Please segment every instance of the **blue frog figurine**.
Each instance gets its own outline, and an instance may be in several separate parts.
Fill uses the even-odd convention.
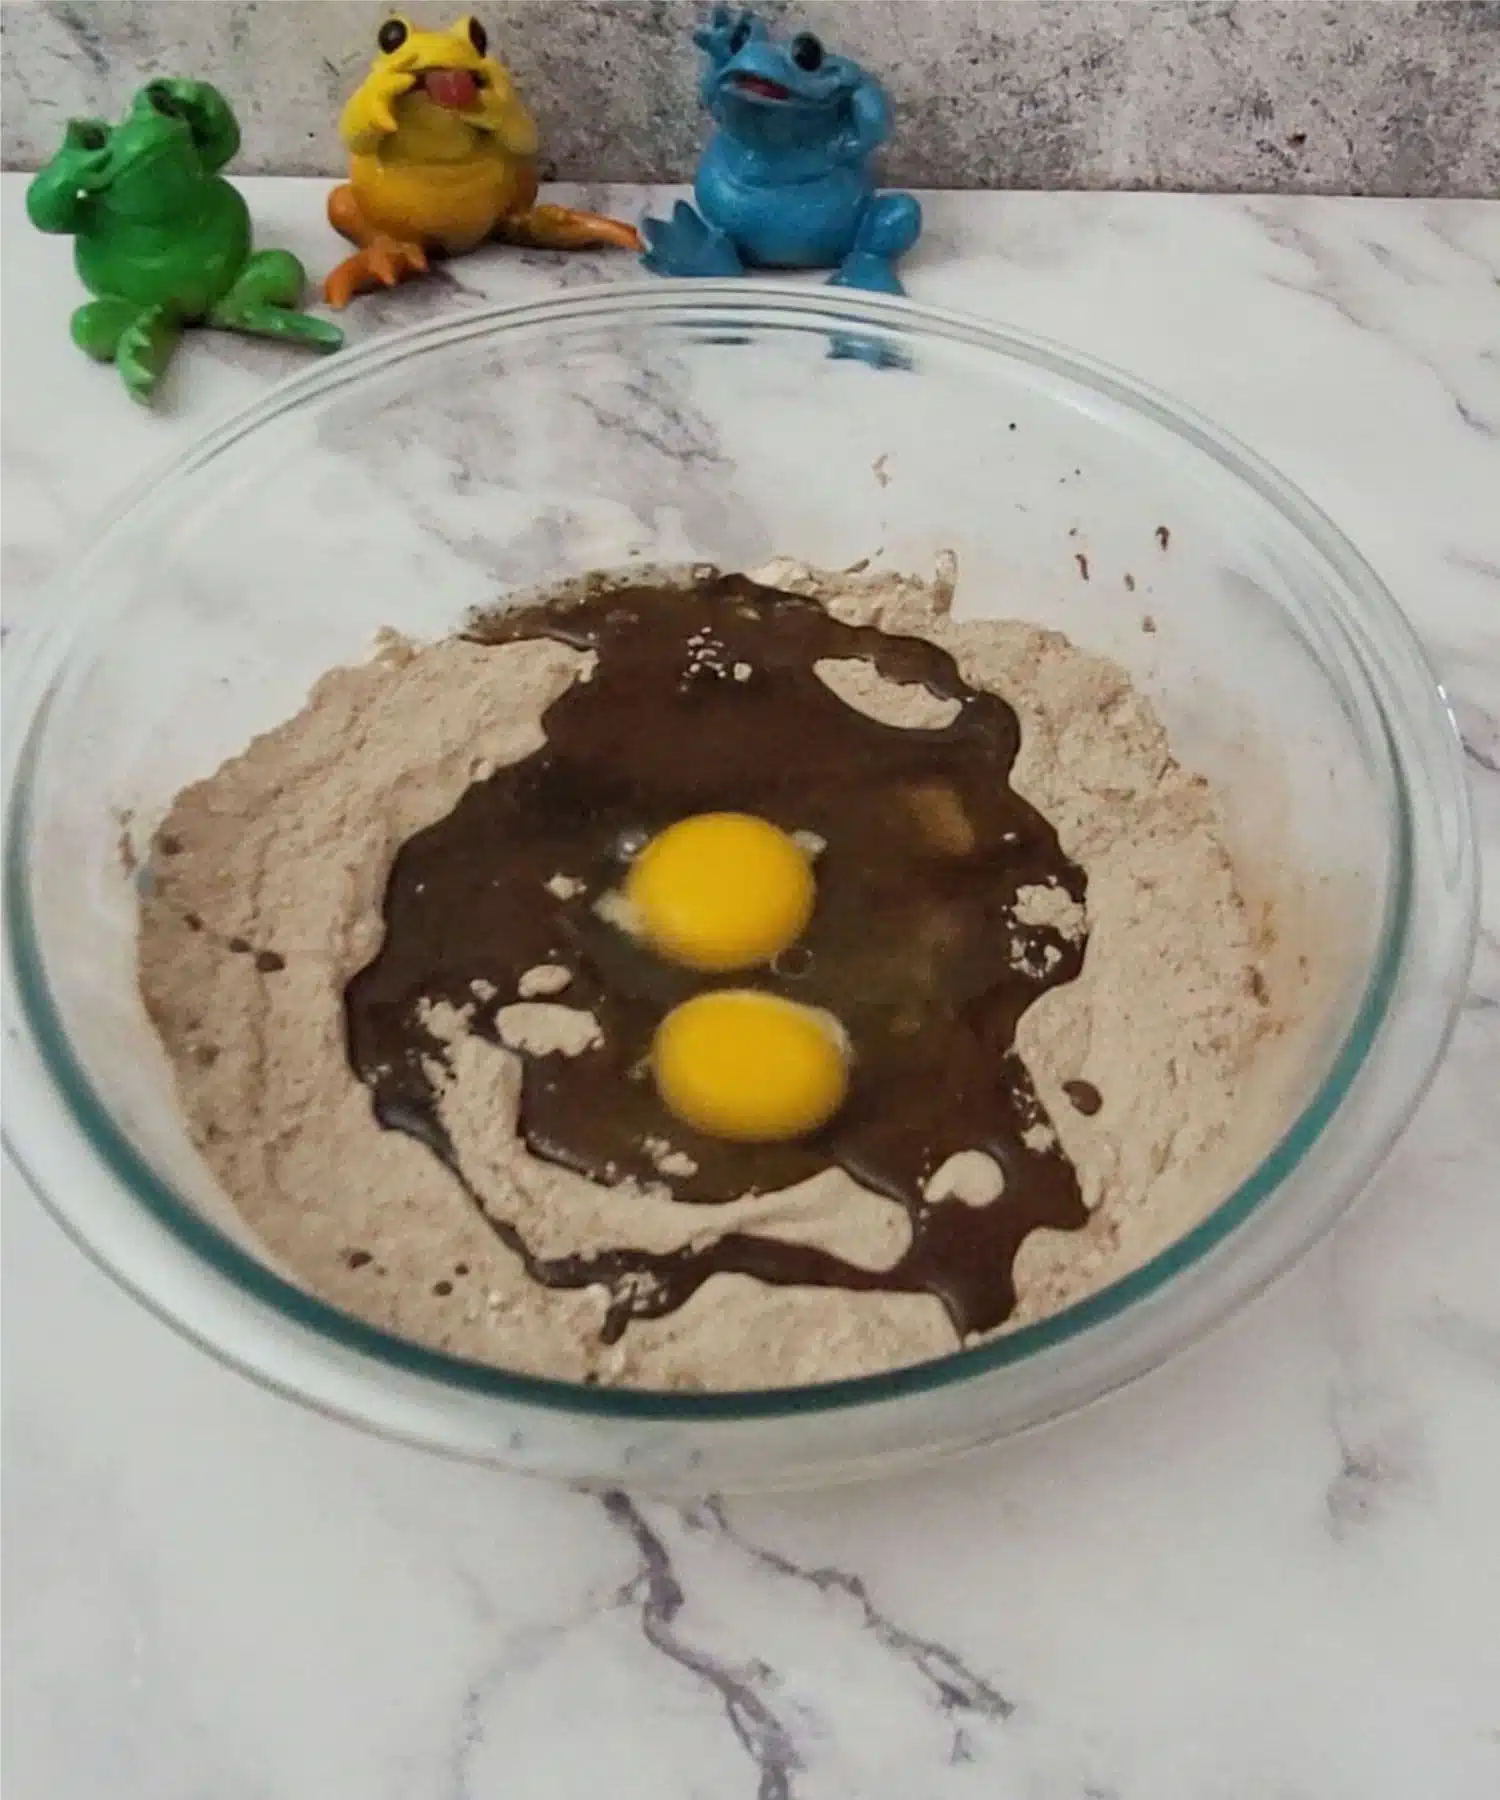
[[[870,166],[872,155],[890,133],[890,106],[882,86],[853,60],[829,54],[815,36],[803,31],[783,45],[754,14],[718,7],[694,40],[708,57],[700,95],[717,127],[701,157],[694,188],[697,208],[679,201],[670,220],[646,219],[644,265],[660,275],[683,277],[735,277],[750,268],[793,269],[835,268],[831,283],[889,294],[904,292],[893,265],[917,242],[921,227],[921,205],[908,193],[877,193]]]

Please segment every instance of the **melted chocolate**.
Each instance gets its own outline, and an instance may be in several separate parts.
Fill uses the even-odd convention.
[[[842,624],[808,601],[727,576],[686,591],[643,588],[492,616],[470,634],[488,645],[545,637],[598,652],[597,669],[548,708],[542,749],[470,787],[450,814],[402,847],[387,886],[383,948],[345,991],[349,1056],[385,1126],[411,1133],[454,1162],[422,1061],[437,1049],[417,1019],[423,998],[474,1007],[473,1029],[494,1038],[496,1010],[515,999],[520,976],[538,963],[564,963],[573,977],[560,1002],[595,1014],[603,1043],[575,1057],[525,1054],[519,1127],[532,1152],[610,1186],[627,1177],[667,1184],[679,1200],[704,1205],[784,1187],[834,1164],[907,1209],[913,1239],[894,1268],[871,1272],[819,1248],[740,1232],[664,1255],[631,1248],[544,1260],[492,1219],[538,1282],[563,1289],[603,1282],[613,1293],[605,1336],[678,1307],[713,1273],[738,1272],[769,1282],[937,1295],[961,1336],[999,1326],[1014,1305],[1011,1262],[1035,1228],[1078,1229],[1087,1219],[1076,1178],[1013,1047],[1018,1020],[1037,995],[1077,977],[1085,946],[1013,919],[1018,888],[1052,883],[1082,902],[1084,874],[1062,853],[1051,825],[1008,786],[1020,727],[1005,701],[967,686],[948,653],[924,641]],[[629,854],[675,819],[710,810],[741,810],[822,838],[815,916],[799,945],[771,967],[714,978],[668,964],[599,917],[593,902],[622,881]],[[696,1135],[665,1111],[643,1066],[662,1014],[689,995],[714,985],[754,986],[828,1009],[844,1023],[854,1049],[850,1094],[841,1112],[817,1135],[793,1144],[739,1145]],[[876,722],[841,702],[813,670],[821,659],[854,659],[960,705],[945,728],[908,730]],[[924,1183],[953,1152],[988,1152],[1004,1172],[1004,1193],[987,1206],[924,1198]],[[646,1145],[655,1138],[686,1152],[698,1166],[690,1175],[660,1173]],[[585,886],[561,898],[547,884],[561,873]]]

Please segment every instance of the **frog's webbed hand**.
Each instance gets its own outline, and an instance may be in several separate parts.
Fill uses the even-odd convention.
[[[224,96],[210,84],[186,79],[164,79],[151,83],[146,91],[158,110],[174,112],[188,123],[205,171],[211,174],[223,168],[239,150],[240,130],[234,114]]]
[[[387,69],[373,72],[351,96],[340,118],[339,131],[345,145],[354,155],[369,155],[377,149],[382,139],[396,132],[395,102],[411,91],[417,82],[414,73]]]
[[[734,56],[754,37],[765,37],[765,26],[748,10],[734,10],[724,5],[716,5],[708,24],[694,32],[694,42],[708,60],[703,83],[706,89]]]
[[[850,98],[850,124],[839,140],[834,152],[841,162],[860,163],[889,138],[891,127],[891,110],[888,98],[881,84],[870,76],[864,76]]]
[[[106,184],[110,128],[101,120],[79,119],[68,122],[63,147],[35,176],[26,190],[27,215],[35,228],[48,233],[67,233],[75,231],[88,213],[93,194]]]
[[[497,67],[489,84],[480,90],[479,112],[474,121],[477,128],[493,136],[505,151],[519,158],[534,158],[538,147],[538,135],[534,117],[515,92],[508,75]]]
[[[717,65],[722,66],[742,47],[757,24],[753,14],[744,9],[738,11],[720,3],[714,7],[708,24],[697,29],[694,34],[694,43]]]

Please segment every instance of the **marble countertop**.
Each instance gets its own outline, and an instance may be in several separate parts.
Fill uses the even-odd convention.
[[[918,1478],[833,1493],[673,1506],[562,1490],[442,1462],[357,1435],[247,1385],[166,1332],[82,1259],[9,1172],[4,1241],[7,1795],[22,1800],[707,1800],[1483,1800],[1500,1788],[1500,1111],[1500,204],[1033,194],[937,197],[909,279],[914,296],[1039,330],[1118,363],[1212,415],[1284,469],[1350,534],[1410,611],[1449,685],[1468,746],[1489,880],[1479,961],[1451,1054],[1425,1106],[1356,1215],[1272,1293],[1200,1349],[1108,1403],[1025,1441]],[[294,365],[277,348],[200,335],[181,354],[162,414],[144,414],[67,343],[66,314],[77,297],[66,244],[25,230],[21,178],[4,179],[4,605],[12,645],[39,620],[43,582],[87,523],[142,471]],[[349,315],[357,334],[484,298],[615,277],[619,262],[493,253]],[[332,258],[317,183],[246,182],[265,240],[291,245],[318,271]]]

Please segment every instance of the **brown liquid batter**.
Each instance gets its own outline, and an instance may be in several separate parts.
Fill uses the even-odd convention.
[[[477,640],[495,645],[543,635],[598,652],[596,670],[547,709],[542,749],[470,787],[450,814],[402,847],[387,886],[383,948],[346,988],[349,1057],[385,1126],[413,1133],[453,1164],[424,1059],[441,1052],[419,1022],[422,1000],[474,1007],[472,1029],[494,1038],[496,1011],[515,1000],[520,976],[540,963],[562,963],[573,976],[561,1000],[598,1018],[603,1042],[575,1056],[525,1054],[519,1127],[531,1151],[609,1186],[627,1177],[666,1184],[680,1201],[703,1204],[711,1233],[713,1203],[788,1186],[834,1164],[906,1208],[912,1241],[893,1268],[869,1271],[821,1248],[741,1232],[665,1254],[629,1249],[543,1259],[492,1218],[538,1282],[565,1289],[604,1283],[612,1294],[605,1339],[617,1338],[631,1319],[674,1311],[713,1273],[736,1272],[768,1282],[931,1294],[941,1299],[961,1337],[997,1327],[1013,1308],[1012,1260],[1032,1229],[1078,1229],[1087,1219],[1076,1178],[1013,1047],[1018,1020],[1037,995],[1077,977],[1085,945],[1013,918],[1019,888],[1054,884],[1081,903],[1086,885],[1047,821],[1008,786],[1020,726],[1003,699],[968,687],[947,652],[924,641],[841,624],[815,603],[726,576],[688,590],[636,587],[577,602],[505,612],[475,627]],[[668,964],[593,910],[644,840],[679,818],[714,810],[744,811],[822,838],[815,916],[799,944],[773,967],[719,979]],[[654,1029],[672,1005],[712,985],[754,986],[830,1010],[848,1031],[854,1056],[848,1101],[819,1134],[794,1144],[745,1145],[702,1138],[665,1111],[644,1068]],[[904,729],[869,718],[838,699],[813,669],[821,659],[854,659],[960,706],[941,729]],[[983,1150],[1003,1171],[1004,1191],[987,1206],[923,1195],[932,1173],[957,1151]],[[690,1174],[661,1173],[650,1150],[666,1140],[697,1164]],[[560,873],[584,885],[564,898],[547,886]]]
[[[1063,1092],[1082,1115],[1090,1117],[1095,1116],[1101,1109],[1103,1101],[1098,1089],[1092,1083],[1079,1079],[1072,1079],[1062,1083]]]

